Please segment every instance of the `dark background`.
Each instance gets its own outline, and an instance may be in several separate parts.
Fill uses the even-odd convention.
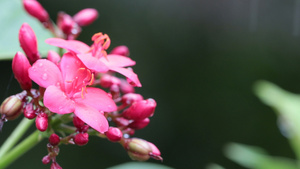
[[[121,0],[117,1],[89,0],[54,0],[50,1],[40,1],[55,21],[57,11],[64,11],[71,15],[84,8],[92,7],[97,9],[100,14],[99,19],[89,27],[85,27],[79,39],[90,44],[90,38],[94,33],[101,32],[107,33],[112,40],[111,48],[120,45],[127,45],[130,49],[132,59],[138,62],[134,68],[144,86],[136,91],[146,98],[154,98],[158,104],[155,114],[151,119],[151,124],[141,131],[136,132],[136,136],[154,143],[161,150],[164,160],[162,164],[176,168],[204,168],[208,164],[214,162],[228,168],[243,168],[224,157],[223,150],[225,144],[231,142],[237,142],[264,147],[272,155],[284,156],[294,158],[294,154],[287,141],[278,131],[276,117],[272,110],[261,103],[253,93],[253,85],[257,80],[264,79],[275,83],[287,90],[300,93],[300,47],[299,33],[300,29],[300,6],[297,0],[286,1],[274,0],[247,0],[243,1],[233,0],[222,1],[218,0]],[[60,165],[65,168],[103,168],[130,161],[129,157],[120,145],[98,138],[91,138],[89,144],[83,147],[73,146],[61,146],[61,152],[57,159]],[[46,146],[46,140],[23,156],[8,168],[50,168],[41,164],[41,158],[47,153]],[[1,92],[5,95],[7,83],[11,73],[11,61],[2,61],[0,66],[2,71]],[[1,144],[17,124],[17,120],[5,124],[0,137]],[[20,91],[17,83],[14,80],[7,94],[13,94]],[[161,163],[151,159],[150,162]]]

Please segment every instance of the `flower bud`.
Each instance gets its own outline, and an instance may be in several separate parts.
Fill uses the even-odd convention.
[[[42,162],[43,164],[47,164],[51,161],[51,157],[48,155],[47,155],[43,157]]]
[[[123,45],[122,46],[118,46],[113,49],[110,53],[111,54],[121,55],[124,56],[128,57],[130,53],[128,47]]]
[[[25,9],[29,14],[37,19],[41,22],[43,23],[49,21],[49,16],[47,12],[38,1],[34,0],[23,0],[23,5]]]
[[[80,27],[77,24],[70,15],[67,14],[63,12],[58,13],[57,26],[61,29],[64,34],[69,35],[76,35],[80,33],[81,31]]]
[[[89,136],[88,133],[79,133],[75,136],[74,140],[75,144],[76,144],[80,146],[86,145],[87,144],[89,140]]]
[[[119,85],[121,81],[119,81],[121,80],[111,75],[105,74],[101,77],[100,81],[100,85],[105,88],[109,88],[114,84]]]
[[[123,147],[127,150],[128,154],[132,160],[143,161],[145,161],[149,159],[150,157],[149,152],[150,154],[152,150],[150,144],[148,144],[148,142],[142,139],[135,138],[131,138],[124,146],[126,147]]]
[[[132,128],[133,129],[137,129],[138,130],[144,128],[150,123],[150,119],[148,118],[146,118],[142,120],[138,120],[131,122],[133,123],[130,123],[128,127]]]
[[[135,102],[127,109],[124,112],[123,110],[122,116],[125,118],[135,120],[142,120],[153,115],[154,112],[156,107],[156,103],[154,99],[146,99],[148,100],[143,100]]]
[[[117,117],[119,118],[115,118],[113,121],[117,126],[122,127],[130,125],[129,124],[129,120],[122,117]]]
[[[36,109],[35,111],[32,103],[30,103],[26,105],[23,111],[24,116],[29,119],[32,119],[36,117]]]
[[[8,120],[12,120],[16,118],[20,115],[22,106],[22,102],[20,98],[15,95],[13,95],[5,99],[2,103],[0,107],[0,114],[4,114],[6,119]]]
[[[59,144],[60,140],[60,137],[56,134],[54,133],[50,135],[49,139],[49,143],[53,146],[55,146]]]
[[[40,59],[40,55],[38,51],[37,40],[34,32],[30,26],[26,23],[24,23],[21,27],[19,31],[19,41],[22,48],[28,58],[31,63],[33,63],[37,60]],[[28,1],[30,0],[26,0]]]
[[[133,103],[134,102],[140,101],[143,100],[143,96],[139,94],[133,93],[128,93],[122,96],[122,103],[126,105],[129,105]]]
[[[108,140],[113,141],[111,142],[116,142],[121,140],[123,135],[122,131],[118,128],[114,127],[110,127],[107,132],[105,132],[106,137],[107,135]]]
[[[88,8],[84,9],[80,11],[76,14],[73,17],[74,21],[80,26],[87,26],[94,22],[97,18],[98,17],[98,13],[96,9],[91,8]]]
[[[127,151],[131,159],[141,161],[145,161],[149,159],[151,157],[158,160],[162,160],[162,158],[160,152],[157,147],[153,144],[145,140],[137,138],[134,138],[127,140],[126,143],[125,142],[124,147]]]
[[[31,89],[32,85],[32,83],[31,79],[30,79],[28,74],[28,70],[31,66],[26,56],[20,52],[17,52],[13,59],[12,64],[12,69],[15,77],[19,83],[21,87],[23,90],[27,90]]]
[[[47,57],[47,59],[56,64],[57,66],[58,64],[59,63],[61,58],[59,54],[54,51],[50,50],[49,51]]]
[[[73,118],[73,123],[76,128],[81,129],[83,127],[84,127],[85,124],[80,118],[75,115]]]
[[[53,162],[51,165],[50,169],[62,169],[62,168],[57,162]]]
[[[48,116],[47,114],[42,112],[43,113],[39,113],[35,121],[36,125],[36,128],[41,131],[43,132],[47,130],[48,126]]]
[[[135,91],[134,86],[133,86],[126,81],[128,80],[121,80],[120,88],[123,94],[124,93],[125,94],[130,93],[134,93]]]

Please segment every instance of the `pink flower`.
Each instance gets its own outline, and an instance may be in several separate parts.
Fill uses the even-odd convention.
[[[36,61],[29,70],[29,77],[40,86],[46,88],[44,95],[44,105],[51,111],[60,114],[64,114],[74,112],[76,116],[96,130],[102,133],[108,130],[108,124],[107,119],[103,116],[103,111],[110,112],[117,110],[117,108],[113,100],[108,95],[106,92],[100,89],[91,87],[85,87],[93,81],[93,75],[90,70],[85,67],[80,60],[71,53],[67,53],[63,55],[60,64],[60,70],[53,62],[43,59]]]
[[[60,47],[68,50],[74,52],[86,67],[96,72],[106,73],[109,70],[120,73],[121,74],[128,78],[130,82],[132,82],[134,86],[142,87],[137,75],[130,69],[124,67],[126,67],[135,65],[135,61],[132,60],[128,57],[120,55],[114,54],[108,54],[107,56],[106,50],[110,45],[110,40],[107,34],[97,33],[92,38],[94,44],[90,47],[84,43],[79,41],[73,40],[65,40],[57,38],[51,38],[46,40],[46,44],[47,43],[51,45]]]

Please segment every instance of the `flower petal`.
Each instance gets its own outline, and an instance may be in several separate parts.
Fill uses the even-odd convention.
[[[132,81],[135,85],[135,86],[140,87],[142,86],[138,78],[137,74],[136,74],[130,69],[126,68],[114,67],[110,67],[110,70],[117,72],[123,75]]]
[[[75,102],[66,96],[66,94],[59,88],[55,86],[49,86],[46,90],[44,94],[44,103],[47,108],[51,111],[60,114],[64,114],[74,112],[75,108]]]
[[[85,53],[89,51],[90,49],[90,47],[84,43],[80,41],[74,40],[66,40],[58,38],[50,38],[45,41],[45,42],[51,45],[66,49],[70,51],[72,51],[76,53]]]
[[[108,54],[106,59],[105,57],[100,58],[101,61],[109,67],[113,66],[118,67],[123,67],[132,66],[136,64],[137,63],[128,57],[114,54]]]
[[[69,53],[65,53],[62,58],[60,63],[60,67],[64,81],[70,81],[74,80],[74,79],[77,75],[77,71],[81,68],[85,68],[84,64],[75,56],[75,54],[68,52]]]
[[[100,111],[111,112],[117,110],[117,107],[113,100],[108,95],[106,92],[98,88],[88,87],[86,89],[87,93],[84,94],[84,98],[80,97],[78,97],[74,98],[75,102],[78,103],[76,102],[83,104],[88,105],[95,108]]]
[[[33,64],[31,68],[28,69],[29,77],[36,83],[40,86],[46,88],[51,85],[55,85],[62,88],[64,90],[62,82],[63,82],[62,79],[61,73],[59,69],[55,64],[48,60],[44,59],[39,59]]]
[[[103,114],[94,108],[84,104],[81,104],[77,103],[76,105],[75,112],[74,112],[80,119],[93,128],[101,133],[103,133],[107,131],[109,126],[107,119],[105,118]]]
[[[99,59],[95,57],[92,56],[91,53],[87,53],[85,54],[77,54],[77,56],[83,63],[86,67],[94,71],[104,73],[108,71],[108,67]]]

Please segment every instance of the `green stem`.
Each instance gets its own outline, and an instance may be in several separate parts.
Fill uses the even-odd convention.
[[[3,156],[0,161],[0,168],[4,168],[6,167],[22,155],[33,147],[39,142],[41,141],[43,137],[39,137],[42,136],[38,133],[41,133],[37,130],[34,132],[23,141],[19,144],[13,149],[8,153]]]
[[[3,155],[5,155],[19,140],[24,134],[34,121],[35,120],[28,120],[27,118],[23,118],[19,125],[16,128],[12,133],[6,140],[0,148],[0,159],[2,159]]]

